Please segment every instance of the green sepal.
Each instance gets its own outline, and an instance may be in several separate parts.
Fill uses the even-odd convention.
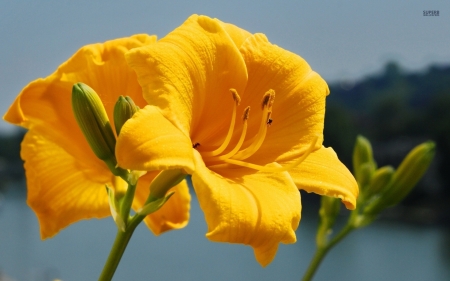
[[[167,196],[160,198],[156,199],[156,198],[152,201],[148,203],[139,210],[138,209],[137,214],[142,216],[146,216],[150,214],[155,212],[160,209],[175,192],[172,192],[167,195]]]

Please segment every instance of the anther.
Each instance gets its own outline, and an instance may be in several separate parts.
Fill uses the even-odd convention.
[[[196,147],[200,146],[200,143],[196,142],[198,143],[193,144],[193,148],[198,148]]]
[[[267,122],[267,125],[271,126],[270,125],[272,124],[273,120],[274,119],[269,118]]]
[[[247,106],[244,111],[243,118],[244,121],[248,120],[249,116],[250,106]]]
[[[266,108],[266,107],[270,109],[272,106],[274,101],[275,95],[275,91],[271,89],[265,93],[263,97],[262,105],[262,109]]]
[[[230,88],[230,91],[232,95],[234,100],[236,103],[236,105],[239,105],[241,100],[241,99],[237,92],[234,88]]]

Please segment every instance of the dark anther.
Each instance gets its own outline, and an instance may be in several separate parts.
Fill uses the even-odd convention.
[[[273,121],[270,117],[267,122],[267,126],[268,124],[270,126],[272,123]]]
[[[193,148],[198,148],[196,147],[200,146],[200,143],[196,142],[198,143],[193,144]]]

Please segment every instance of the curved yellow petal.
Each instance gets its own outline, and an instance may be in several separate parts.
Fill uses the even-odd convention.
[[[160,110],[153,106],[147,106],[134,114],[132,118],[127,121],[122,128],[116,144],[116,157],[119,166],[127,169],[149,171],[171,169],[184,169],[187,173],[191,173],[194,168],[193,156],[192,153],[193,150],[191,140],[161,114]]]
[[[312,153],[299,165],[295,168],[289,170],[289,173],[293,178],[299,189],[302,189],[308,192],[312,192],[323,195],[340,198],[347,208],[351,210],[356,207],[356,202],[359,192],[357,182],[351,173],[343,163],[341,163],[333,149],[323,147]]]
[[[148,103],[159,107],[164,115],[187,136],[191,136],[194,142],[204,143],[207,137],[214,136],[218,133],[223,137],[223,131],[229,127],[234,101],[230,92],[231,87],[236,89],[238,93],[243,93],[247,79],[247,74],[244,62],[236,45],[218,20],[202,16],[193,15],[181,26],[156,43],[142,48],[135,49],[127,54],[127,60],[129,64],[136,72],[144,93],[144,96]]]
[[[234,25],[229,23],[225,23],[221,22],[221,24],[238,48],[240,48],[247,38],[249,38],[252,34],[249,32]]]
[[[182,181],[182,182],[168,191],[168,193],[175,192],[167,202],[158,211],[147,216],[144,220],[145,223],[156,236],[170,230],[183,228],[187,225],[189,220],[190,202],[191,197],[189,193],[189,189],[186,181]],[[149,188],[151,182],[160,171],[155,171],[153,172],[149,172],[139,179],[133,203],[133,209],[138,210],[143,207],[145,202],[148,198],[150,189]]]
[[[257,260],[263,266],[269,264],[275,256],[279,243],[292,243],[296,241],[295,231],[299,224],[301,207],[300,200],[300,195],[294,183],[288,173],[268,173],[260,172],[256,173],[252,171],[241,169],[225,169],[215,172],[208,169],[204,164],[199,153],[195,150],[196,170],[192,177],[193,184],[201,207],[204,213],[208,226],[207,237],[214,241],[236,243],[241,243],[252,246]]]
[[[110,211],[105,186],[106,182],[111,185],[111,174],[104,166],[98,165],[94,162],[86,163],[78,160],[58,145],[46,139],[41,135],[32,130],[26,134],[22,143],[21,156],[24,161],[27,183],[27,203],[31,207],[38,217],[42,239],[51,237],[67,226],[82,219],[93,218],[101,218],[110,215]]]
[[[270,43],[264,35],[258,33],[248,38],[240,49],[248,69],[248,84],[240,104],[252,106],[247,133],[250,137],[258,131],[262,113],[261,106],[262,95],[270,89],[275,90],[275,98],[271,116],[272,122],[268,130],[263,144],[253,157],[248,159],[249,162],[260,163],[280,162],[295,158],[308,148],[317,135],[319,139],[316,144],[316,149],[320,148],[322,143],[325,106],[325,99],[329,92],[326,82],[315,72],[311,68],[305,60],[299,56]]]
[[[88,84],[98,93],[105,107],[111,123],[113,123],[113,108],[115,103],[120,95],[129,95],[138,106],[144,106],[146,103],[142,96],[142,92],[134,72],[125,62],[124,54],[130,49],[146,45],[156,41],[156,37],[142,34],[133,36],[85,46],[79,50],[48,77],[35,80],[25,87],[8,110],[4,117],[6,121],[37,131],[82,161],[87,163],[96,158],[90,148],[77,124],[72,111],[71,100],[72,87],[75,82],[82,82]]]

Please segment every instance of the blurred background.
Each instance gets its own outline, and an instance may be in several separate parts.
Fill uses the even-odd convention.
[[[331,94],[327,100],[325,131],[325,145],[333,147],[343,162],[351,169],[351,157],[356,136],[361,133],[372,142],[378,166],[389,165],[397,166],[410,149],[426,140],[434,140],[437,144],[437,153],[430,169],[419,184],[400,206],[385,211],[375,223],[352,234],[329,253],[314,280],[450,280],[450,1],[361,1],[351,0],[335,1],[215,1],[197,0],[178,3],[173,1],[68,1],[58,0],[12,1],[0,0],[0,111],[3,115],[22,88],[32,80],[49,75],[83,45],[141,33],[157,34],[160,38],[178,26],[192,13],[204,14],[234,24],[251,32],[264,32],[272,42],[305,58],[316,72],[322,75],[329,83]],[[211,243],[204,236],[207,228],[193,192],[193,203],[190,224],[184,229],[155,237],[143,226],[138,228],[116,273],[117,280],[300,280],[315,250],[315,232],[318,222],[318,195],[302,193],[303,210],[301,223],[297,232],[298,242],[293,245],[282,245],[274,261],[267,268],[261,268],[254,259],[251,248],[238,245]],[[115,223],[110,219],[83,221],[67,228],[54,238],[41,242],[36,217],[26,204],[26,191],[22,161],[19,155],[21,139],[26,132],[0,121],[0,280],[21,280],[44,281],[59,278],[66,280],[96,280],[107,257],[115,235]],[[439,16],[424,16],[424,11],[439,11]]]

